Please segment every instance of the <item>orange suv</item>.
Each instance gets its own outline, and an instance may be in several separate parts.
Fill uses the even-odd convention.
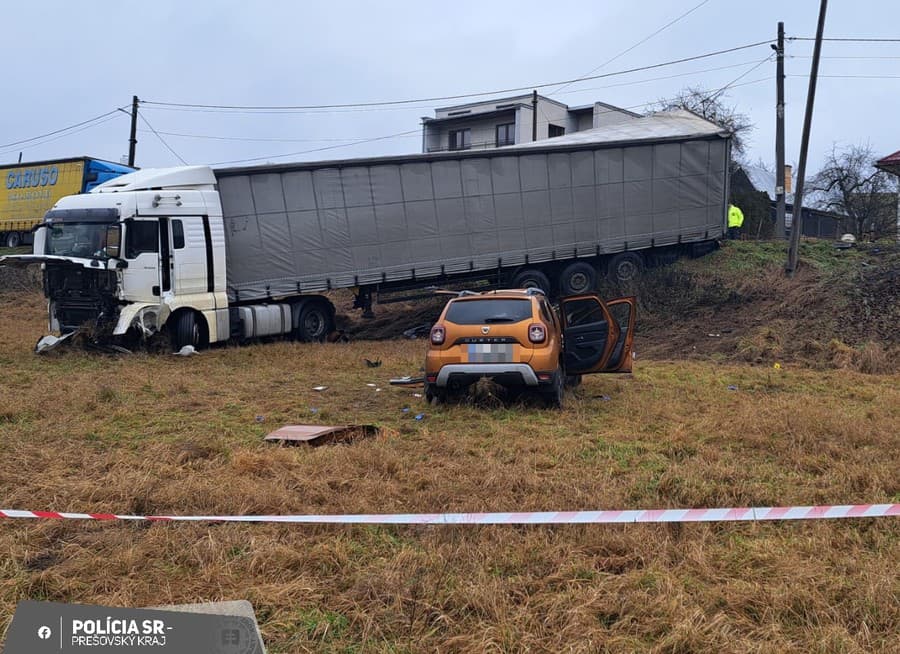
[[[452,393],[464,390],[479,379],[486,377],[506,387],[537,390],[551,406],[562,407],[565,383],[576,384],[583,374],[603,372],[632,372],[632,346],[635,318],[635,300],[631,297],[604,302],[596,293],[561,298],[558,309],[551,304],[541,290],[533,289],[501,290],[479,293],[464,291],[448,302],[431,331],[425,366],[425,396],[431,403],[440,403]]]

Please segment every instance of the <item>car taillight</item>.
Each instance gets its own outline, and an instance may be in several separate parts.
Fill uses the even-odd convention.
[[[446,335],[446,329],[441,325],[435,325],[432,329],[430,335],[430,339],[432,344],[436,345],[440,345],[444,343]]]
[[[531,343],[540,343],[546,341],[546,329],[543,324],[537,323],[532,323],[528,329],[528,336]]]

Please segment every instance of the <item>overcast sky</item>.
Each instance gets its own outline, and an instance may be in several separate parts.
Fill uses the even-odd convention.
[[[787,36],[812,37],[815,31],[819,0],[759,0],[739,3],[729,0],[531,1],[379,2],[174,1],[85,3],[49,0],[4,4],[2,37],[4,102],[0,103],[0,162],[30,161],[86,154],[117,161],[128,151],[129,117],[120,111],[75,130],[18,145],[9,144],[63,128],[129,105],[134,94],[147,101],[231,105],[318,105],[428,98],[536,85],[592,74],[611,73],[775,38],[777,21],[784,20]],[[179,165],[179,159],[147,128],[150,123],[181,159],[194,164],[261,158],[251,163],[300,161],[418,152],[421,148],[420,119],[436,107],[463,102],[443,100],[390,108],[256,113],[183,110],[143,104],[136,159],[141,167]],[[814,173],[833,144],[869,143],[884,156],[900,148],[896,111],[900,85],[900,43],[855,43],[825,42],[810,150],[810,171]],[[773,54],[768,44],[696,61],[539,91],[571,106],[601,101],[642,111],[645,103],[668,97],[690,84],[718,90],[739,78],[724,99],[751,118],[757,129],[750,135],[750,159],[774,163],[775,59],[750,69]],[[831,0],[825,37],[900,37],[900,3],[895,0]],[[812,42],[791,41],[787,47],[787,161],[797,163]],[[610,63],[600,66],[693,8],[690,14]]]

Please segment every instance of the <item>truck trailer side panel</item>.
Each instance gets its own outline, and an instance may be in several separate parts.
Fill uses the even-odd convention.
[[[453,156],[416,155],[399,160],[358,160],[281,170],[216,171],[225,223],[230,299],[245,301],[352,286],[431,277],[533,263],[714,239],[722,237],[727,187],[728,139],[717,134],[691,139],[610,147],[605,144],[536,148],[513,147]]]

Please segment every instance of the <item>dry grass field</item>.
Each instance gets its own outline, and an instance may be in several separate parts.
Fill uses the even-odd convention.
[[[588,377],[560,413],[529,405],[428,407],[408,389],[389,387],[388,377],[417,372],[424,356],[422,341],[366,341],[325,345],[275,343],[213,349],[191,358],[141,354],[114,357],[71,350],[38,358],[30,350],[45,327],[43,298],[33,293],[0,295],[0,503],[4,508],[158,514],[423,512],[695,507],[900,501],[900,375],[859,373],[854,367],[816,369],[788,358],[778,370],[767,359],[673,358],[638,356],[633,378]],[[0,631],[6,628],[18,599],[34,599],[130,606],[246,598],[254,604],[269,652],[389,652],[900,652],[900,520],[890,519],[793,523],[523,527],[347,527],[240,524],[136,524],[7,520],[0,522]],[[347,445],[280,447],[262,443],[264,434],[286,423],[375,423],[380,435]],[[653,350],[646,334],[638,338],[637,351]],[[377,370],[365,367],[365,357],[384,361]]]

